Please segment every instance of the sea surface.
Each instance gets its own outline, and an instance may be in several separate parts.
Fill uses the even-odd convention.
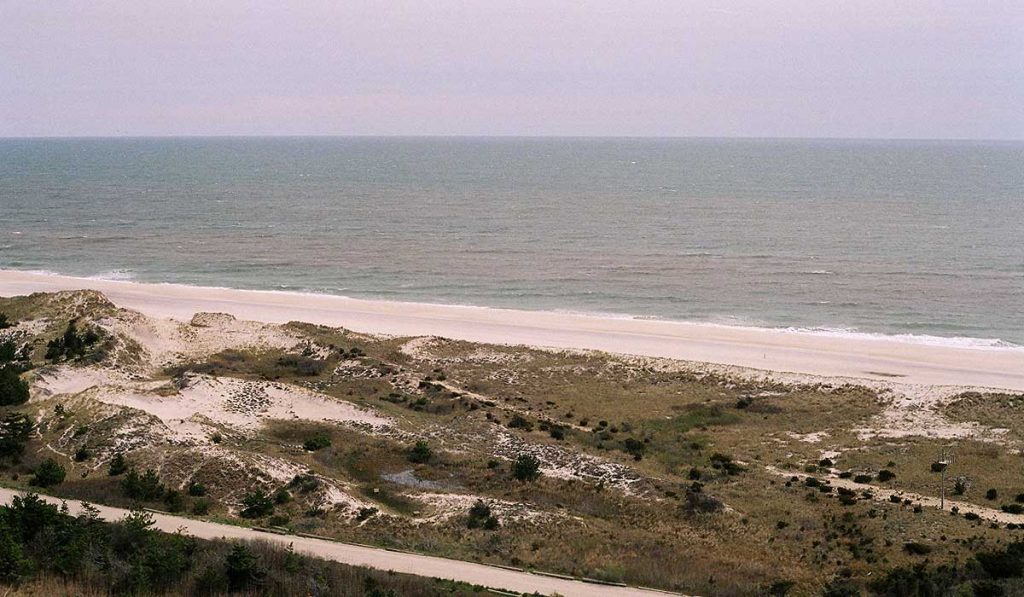
[[[818,331],[822,333],[901,335],[912,341],[984,346],[1024,345],[1024,142],[953,141],[495,138],[131,138],[123,139],[0,139],[0,267],[139,281],[336,294],[362,298],[563,311]]]

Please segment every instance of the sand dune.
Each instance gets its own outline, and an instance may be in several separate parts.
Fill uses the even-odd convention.
[[[200,311],[229,313],[239,318],[274,323],[297,321],[344,327],[360,332],[402,335],[433,335],[471,341],[561,348],[594,349],[617,353],[670,358],[739,366],[770,371],[884,380],[909,384],[970,386],[1024,391],[1024,350],[996,348],[973,348],[907,343],[896,339],[839,337],[775,330],[661,321],[606,318],[591,316],[443,305],[360,300],[336,296],[240,290],[98,280],[15,271],[0,271],[0,295],[9,296],[38,292],[88,288],[103,292],[116,304],[154,316],[187,320]]]

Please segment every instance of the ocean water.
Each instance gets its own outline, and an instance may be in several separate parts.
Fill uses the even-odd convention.
[[[937,141],[478,138],[184,138],[176,139],[0,139],[0,267],[153,282],[330,293],[365,298],[565,311],[814,330],[823,333],[902,335],[916,341],[985,345],[1024,345],[1024,143]]]

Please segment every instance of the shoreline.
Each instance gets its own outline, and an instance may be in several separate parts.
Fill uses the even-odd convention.
[[[607,317],[545,311],[521,311],[498,308],[381,301],[283,291],[245,290],[84,278],[13,270],[0,270],[0,296],[10,296],[63,290],[90,289],[100,291],[118,306],[137,310],[149,316],[189,320],[196,311],[226,312],[238,318],[273,323],[296,321],[347,328],[357,332],[407,336],[437,336],[474,342],[533,346],[546,348],[598,350],[613,353],[729,365],[774,372],[846,377],[905,384],[971,386],[1024,392],[1024,350],[1003,347],[961,346],[902,341],[898,337],[829,335],[821,332],[727,326],[718,324]]]

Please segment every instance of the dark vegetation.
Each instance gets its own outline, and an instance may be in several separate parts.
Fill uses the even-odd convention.
[[[311,452],[326,448],[331,446],[331,438],[325,433],[318,433],[313,436],[305,440],[303,444],[304,449]]]
[[[520,454],[512,465],[513,476],[520,481],[529,482],[536,481],[541,475],[540,468],[540,464],[537,458],[530,454]]]
[[[77,326],[77,321],[72,319],[68,324],[63,335],[50,341],[47,345],[45,356],[47,360],[54,362],[77,359],[86,356],[90,348],[97,344],[101,338],[94,329],[90,328],[80,332]]]
[[[31,364],[25,348],[19,350],[13,340],[0,342],[0,406],[8,406],[21,404],[27,401],[29,396],[29,388],[27,383],[21,379],[20,374],[30,368]]]
[[[483,500],[478,500],[469,510],[467,521],[467,528],[474,529],[480,528],[488,530],[496,530],[500,525],[499,519],[491,513],[491,509]]]
[[[120,522],[102,522],[93,508],[79,516],[72,516],[32,495],[15,497],[11,505],[0,507],[0,582],[29,589],[38,587],[38,594],[135,594],[212,595],[234,593],[261,595],[340,595],[344,596],[469,595],[477,591],[468,585],[384,572],[327,562],[265,543],[234,543],[200,540],[179,534],[170,534],[154,531],[152,517],[140,509],[131,511]]]
[[[1024,590],[1024,542],[1017,541],[998,548],[980,550],[961,565],[932,564],[927,561],[912,565],[894,568],[868,584],[866,593],[873,596],[926,597],[936,597],[960,595],[983,596],[1002,596],[1021,595]],[[847,579],[840,578],[833,581],[825,588],[823,595],[827,597],[853,597],[865,595],[859,586]],[[908,553],[921,556],[931,554],[932,548],[928,545],[910,542],[904,546]]]

